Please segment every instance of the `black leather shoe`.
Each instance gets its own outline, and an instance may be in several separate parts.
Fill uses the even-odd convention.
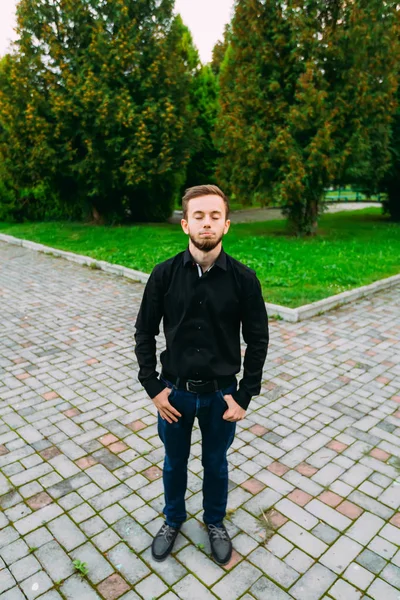
[[[153,540],[151,548],[152,556],[156,561],[161,561],[165,560],[172,550],[176,538],[179,532],[180,528],[176,529],[176,528],[171,527],[165,522],[160,529]]]
[[[223,523],[221,526],[207,525],[208,531],[211,547],[212,555],[215,560],[218,564],[223,565],[227,564],[230,560],[232,555],[232,543],[230,539],[229,535]]]

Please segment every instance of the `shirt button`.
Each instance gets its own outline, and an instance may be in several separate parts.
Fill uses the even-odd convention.
[[[202,301],[200,301],[199,303],[201,306],[202,302]]]
[[[198,326],[199,331],[201,328],[201,326]]]
[[[198,352],[200,352],[200,350],[198,349],[195,350]]]

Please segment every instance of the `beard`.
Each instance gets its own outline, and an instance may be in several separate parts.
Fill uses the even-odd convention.
[[[197,240],[190,232],[189,235],[190,239],[195,247],[200,250],[204,252],[209,252],[213,250],[221,241],[223,237],[223,233],[218,237],[216,236],[212,238],[205,238],[207,237],[201,238],[200,235]]]

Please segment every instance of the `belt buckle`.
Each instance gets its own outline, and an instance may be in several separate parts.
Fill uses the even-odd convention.
[[[192,392],[195,393],[195,391],[190,389],[190,384],[194,384],[194,385],[203,383],[203,381],[202,380],[198,380],[188,379],[186,382],[186,389],[188,392]]]

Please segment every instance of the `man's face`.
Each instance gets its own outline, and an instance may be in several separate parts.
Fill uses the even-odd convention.
[[[181,225],[183,230],[190,238],[195,247],[204,252],[208,252],[214,249],[221,241],[224,235],[228,232],[230,224],[230,220],[226,220],[225,215],[226,213],[225,204],[222,198],[217,195],[208,195],[192,199],[188,202],[188,211],[187,220],[181,219]]]

